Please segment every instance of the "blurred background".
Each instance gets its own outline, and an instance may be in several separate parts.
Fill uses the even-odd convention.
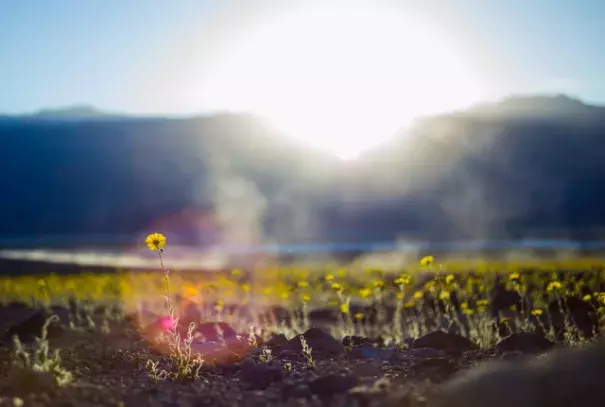
[[[9,272],[26,261],[151,268],[158,260],[144,247],[144,236],[155,231],[166,234],[171,264],[180,268],[212,269],[306,258],[337,259],[398,254],[416,257],[424,253],[475,253],[565,256],[604,250],[605,217],[605,57],[598,42],[605,37],[605,3],[586,0],[573,4],[563,1],[317,1],[128,1],[83,2],[60,0],[45,5],[33,0],[0,3],[0,155],[0,272]]]

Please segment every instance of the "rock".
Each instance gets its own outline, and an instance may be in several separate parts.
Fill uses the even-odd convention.
[[[9,370],[8,375],[2,386],[2,393],[14,395],[23,395],[29,393],[46,393],[51,392],[58,387],[57,381],[51,373],[45,372],[35,371],[31,369],[18,366],[14,366]]]
[[[283,350],[279,352],[279,359],[290,361],[300,361],[304,360],[304,357],[301,352],[296,352],[288,350]]]
[[[351,375],[345,376],[335,375],[333,374],[320,377],[309,383],[309,388],[311,393],[323,398],[329,398],[339,393],[343,393],[356,386],[359,382],[358,378]]]
[[[302,383],[298,384],[289,385],[285,386],[282,391],[282,400],[286,401],[293,398],[296,399],[302,399],[311,400],[312,396],[311,390],[307,384]]]
[[[517,351],[525,353],[537,353],[549,350],[554,346],[554,343],[545,338],[544,336],[536,333],[524,332],[510,335],[500,340],[496,345],[496,349],[500,352],[510,352]]]
[[[318,328],[311,328],[301,335],[305,338],[308,345],[312,350],[312,354],[316,355],[318,354],[322,354],[338,355],[344,353],[344,348],[342,344],[328,333]],[[300,339],[300,336],[296,336],[287,343],[282,349],[299,353],[302,351],[302,347]]]
[[[605,379],[605,342],[581,347],[555,350],[537,358],[524,358],[524,361],[505,361],[493,362],[473,368],[448,382],[439,388],[428,404],[429,407],[507,407],[511,406],[530,407],[559,407],[592,405],[603,399],[603,383]]]
[[[252,368],[257,365],[256,360],[255,362],[254,358],[249,356],[249,357],[244,358],[242,362],[241,363],[241,369],[243,370],[247,370]]]
[[[442,331],[434,331],[414,340],[411,347],[415,349],[426,348],[450,351],[463,351],[477,348],[477,346],[467,338],[456,334],[447,333]]]
[[[288,343],[288,341],[287,337],[283,334],[278,334],[276,335],[275,335],[270,339],[266,342],[266,346],[273,349],[284,346]]]
[[[411,366],[411,368],[417,376],[420,376],[428,378],[433,382],[439,382],[449,378],[451,376],[457,371],[456,366],[451,359],[452,358],[444,358],[424,359],[418,361]]]
[[[397,350],[388,348],[389,349],[379,348],[374,346],[368,345],[361,345],[363,346],[356,347],[351,350],[348,355],[349,359],[355,360],[358,359],[368,359],[385,360],[389,360],[397,354]]]
[[[6,332],[5,336],[5,340],[12,340],[13,336],[18,336],[20,340],[26,342],[33,341],[36,337],[40,337],[42,334],[42,329],[47,319],[51,316],[44,310],[32,310],[27,317],[11,326]],[[47,336],[49,339],[56,338],[65,332],[65,328],[58,322],[52,322],[48,325]]]
[[[242,370],[240,377],[241,380],[249,385],[251,389],[258,390],[264,390],[273,383],[281,381],[283,379],[283,375],[281,369],[277,367],[269,366],[265,364],[258,364]]]
[[[382,376],[382,363],[374,361],[364,361],[356,364],[351,368],[352,374],[360,378],[365,377],[377,377]]]
[[[417,349],[407,349],[400,353],[403,358],[418,358],[422,359],[447,357],[447,352],[442,350],[427,348],[421,348]]]
[[[345,336],[341,342],[343,346],[348,346],[355,347],[363,345],[371,345],[378,344],[378,341],[363,337],[359,336],[353,336],[355,335],[351,336]]]

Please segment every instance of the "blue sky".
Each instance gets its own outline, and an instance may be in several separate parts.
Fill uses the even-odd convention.
[[[281,1],[279,8],[276,1],[186,0],[89,0],[0,0],[0,112],[19,113],[45,108],[77,104],[90,104],[106,110],[145,113],[170,113],[202,111],[212,108],[212,103],[197,103],[196,97],[180,97],[186,93],[204,93],[204,81],[220,67],[220,61],[239,40],[244,42],[251,29],[280,12],[296,13],[295,9],[288,11],[288,4],[305,2]],[[592,102],[605,103],[605,54],[602,41],[605,37],[605,0],[443,0],[403,1],[386,2],[403,14],[414,9],[441,26],[471,53],[478,69],[487,75],[497,94],[545,92],[565,92]]]

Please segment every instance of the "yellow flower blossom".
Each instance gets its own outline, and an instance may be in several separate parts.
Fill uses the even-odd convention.
[[[538,308],[531,310],[531,314],[534,316],[541,316],[543,314],[543,310]]]
[[[165,245],[167,240],[165,236],[163,234],[159,233],[153,233],[149,235],[148,235],[145,241],[146,244],[149,249],[153,251],[161,251]]]
[[[364,318],[364,314],[360,312],[359,312],[354,315],[354,317],[357,321],[358,319],[358,321],[363,319]]]
[[[372,293],[372,292],[373,291],[368,288],[361,288],[359,291],[361,297],[365,299],[369,297]]]
[[[414,298],[414,299],[418,300],[422,299],[424,295],[422,291],[416,291],[413,296]]]
[[[340,309],[343,314],[348,314],[350,312],[349,305],[348,303],[343,303],[340,305]]]
[[[560,290],[562,287],[561,283],[558,281],[553,281],[549,283],[547,287],[547,292],[550,292]]]
[[[420,265],[423,266],[431,266],[434,262],[434,256],[424,256],[420,261]]]

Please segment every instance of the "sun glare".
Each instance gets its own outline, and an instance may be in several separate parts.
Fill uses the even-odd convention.
[[[267,119],[286,134],[347,159],[354,158],[364,150],[384,142],[418,116],[460,108],[480,100],[482,91],[481,83],[472,67],[448,37],[426,22],[410,16],[393,15],[385,10],[317,9],[319,10],[292,13],[261,24],[232,50],[204,91],[209,100],[225,109],[250,111]]]

